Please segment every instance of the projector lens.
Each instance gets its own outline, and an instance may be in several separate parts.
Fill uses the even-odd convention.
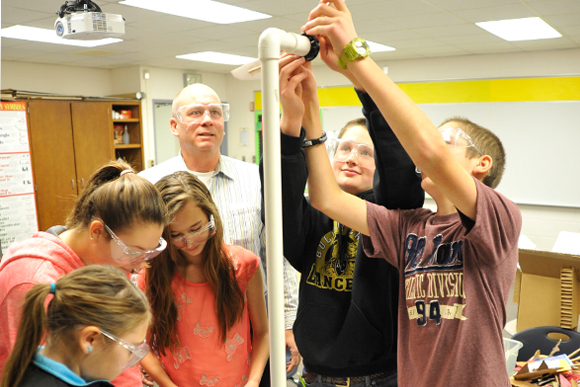
[[[56,23],[55,28],[55,29],[57,36],[62,37],[64,30],[63,25],[60,21]]]

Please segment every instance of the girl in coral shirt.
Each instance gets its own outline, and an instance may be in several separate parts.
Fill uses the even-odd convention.
[[[142,366],[160,386],[222,386],[226,387],[243,386],[258,386],[268,357],[268,333],[266,309],[259,260],[255,254],[238,246],[224,244],[221,218],[209,192],[203,183],[189,172],[177,172],[160,180],[156,185],[167,207],[171,222],[163,232],[168,241],[168,248],[137,279],[140,286],[144,288],[150,303],[153,317],[149,337],[153,351],[141,362]]]

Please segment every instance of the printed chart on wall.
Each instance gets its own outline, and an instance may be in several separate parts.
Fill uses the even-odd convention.
[[[38,230],[32,170],[26,118],[26,102],[0,102],[0,237],[2,252],[13,242],[28,238]]]

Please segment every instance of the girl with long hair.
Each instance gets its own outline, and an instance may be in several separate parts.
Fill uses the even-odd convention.
[[[38,232],[28,239],[13,243],[5,252],[0,265],[0,347],[0,373],[15,343],[23,303],[27,293],[35,284],[54,282],[63,275],[87,265],[106,264],[118,268],[128,276],[144,267],[146,262],[157,256],[167,246],[161,235],[166,222],[166,210],[159,193],[149,181],[137,175],[126,162],[112,161],[99,168],[92,176],[78,198],[67,220],[66,227],[56,225],[45,232]],[[114,383],[116,387],[133,387],[141,384],[141,374],[138,366],[125,371]]]
[[[129,281],[121,271],[107,265],[92,265],[81,268],[61,277],[56,283],[35,285],[26,295],[16,343],[4,369],[0,383],[0,387],[35,387],[90,386],[98,387],[113,386],[109,382],[127,368],[135,365],[150,350],[145,341],[150,315],[148,302],[143,293]],[[44,341],[44,347],[38,347]]]
[[[138,284],[144,288],[152,310],[153,317],[149,334],[151,345],[158,358],[152,352],[141,362],[142,366],[160,386],[258,386],[268,357],[268,326],[261,272],[258,268],[259,258],[253,253],[238,246],[228,245],[223,243],[222,220],[207,188],[197,177],[187,172],[177,172],[158,181],[156,185],[166,205],[170,222],[164,231],[164,236],[168,241],[168,248],[138,276]],[[250,336],[250,323],[253,332]]]

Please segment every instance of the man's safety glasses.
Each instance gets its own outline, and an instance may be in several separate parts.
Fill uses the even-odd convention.
[[[213,215],[210,215],[210,220],[206,225],[195,231],[178,237],[172,237],[172,242],[175,246],[180,248],[185,246],[188,244],[200,244],[206,241],[212,237],[216,233],[216,229]]]
[[[135,264],[143,260],[149,261],[159,255],[167,246],[167,243],[161,236],[158,247],[152,250],[144,251],[135,251],[128,247],[100,218],[92,217],[93,220],[97,220],[101,222],[111,237],[115,241],[115,245],[111,243],[111,257],[117,262],[123,264]]]
[[[120,364],[121,367],[123,367],[123,370],[130,368],[134,366],[144,358],[150,350],[149,346],[145,341],[137,346],[131,344],[109,333],[104,330],[100,329],[101,334],[102,334],[109,339],[116,342],[123,347],[131,352],[131,354],[129,358],[125,364]]]
[[[202,120],[206,114],[213,120],[223,120],[225,123],[229,118],[229,104],[225,103],[213,103],[211,104],[193,104],[181,106],[176,110],[176,117],[180,123],[187,124],[194,122],[198,122]]]

